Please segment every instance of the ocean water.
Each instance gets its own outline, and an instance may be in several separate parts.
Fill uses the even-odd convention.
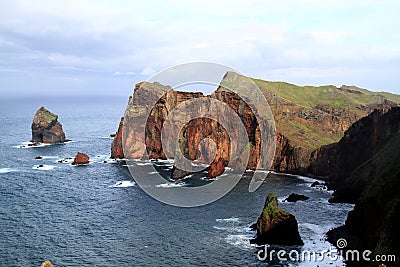
[[[344,266],[342,261],[331,262],[285,261],[261,262],[257,257],[258,248],[249,244],[249,239],[256,235],[248,227],[258,219],[267,194],[274,190],[280,200],[280,207],[295,215],[299,223],[299,230],[305,245],[301,247],[283,247],[287,252],[291,249],[321,251],[332,247],[325,240],[326,231],[343,223],[352,205],[327,203],[331,192],[310,187],[312,180],[289,175],[271,174],[260,188],[254,193],[248,193],[248,186],[252,172],[247,173],[231,192],[219,200],[206,206],[191,208],[179,208],[160,203],[149,196],[138,187],[126,167],[109,159],[111,140],[109,134],[115,132],[126,105],[127,98],[80,98],[19,99],[0,99],[0,266],[40,266],[41,262],[48,259],[57,267],[62,266],[317,266]],[[42,105],[58,115],[67,137],[73,141],[67,144],[28,148],[22,148],[31,137],[30,126],[35,112]],[[58,163],[62,159],[72,157],[79,151],[91,156],[91,163],[86,166],[72,166],[69,161]],[[293,203],[281,202],[292,192],[304,194],[310,197],[308,201]],[[196,179],[192,177],[178,186],[187,186]],[[167,183],[161,186],[167,188],[177,186]],[[35,156],[43,156],[42,160],[36,160]]]

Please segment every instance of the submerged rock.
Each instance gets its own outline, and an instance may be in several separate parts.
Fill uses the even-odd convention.
[[[179,180],[184,178],[192,174],[192,172],[183,170],[174,166],[173,167],[171,174],[171,179],[175,180]]]
[[[324,185],[323,184],[317,181],[316,181],[312,183],[311,186],[312,187],[316,187],[320,185]]]
[[[81,165],[88,164],[90,159],[91,158],[87,155],[83,153],[79,152],[78,152],[74,159],[74,160],[72,164],[73,165]]]
[[[255,239],[251,240],[251,243],[254,243],[258,245],[270,244],[283,245],[302,245],[304,244],[302,240],[298,231],[298,226],[296,218],[291,214],[285,211],[281,210],[278,206],[278,201],[276,196],[272,191],[267,197],[265,203],[264,208],[257,222],[256,228],[257,234]]]
[[[51,143],[49,144],[62,143],[67,141],[60,122],[58,122],[58,115],[52,113],[46,109],[42,106],[36,113],[33,120],[31,127],[32,131],[32,138],[31,142],[36,143]]]
[[[290,202],[304,201],[309,199],[310,198],[304,195],[292,193],[283,201]]]
[[[41,267],[54,267],[54,265],[50,262],[52,261],[47,260],[41,264]]]

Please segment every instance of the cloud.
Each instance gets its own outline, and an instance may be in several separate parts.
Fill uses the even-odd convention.
[[[396,11],[400,7],[397,1],[388,0],[377,6],[374,1],[351,1],[333,0],[319,1],[305,0],[300,2],[295,0],[234,2],[209,0],[197,1],[178,1],[173,6],[161,1],[73,1],[30,1],[16,0],[2,6],[0,13],[0,88],[8,88],[12,91],[35,87],[40,88],[59,88],[57,82],[64,83],[74,77],[86,82],[85,88],[100,88],[89,83],[101,80],[100,87],[105,89],[126,83],[128,88],[132,79],[138,80],[173,65],[191,61],[212,61],[231,66],[248,75],[268,79],[283,79],[296,83],[340,83],[344,80],[358,82],[365,76],[365,86],[373,90],[380,81],[383,87],[375,89],[399,90],[400,78],[395,75],[375,76],[372,82],[371,73],[392,73],[400,67],[400,40],[397,33],[400,20]],[[29,73],[30,80],[22,79],[19,73]],[[71,90],[82,91],[75,83],[71,83]],[[104,79],[112,74],[114,79]],[[43,80],[43,76],[52,78]]]
[[[114,72],[113,76],[131,76],[135,75],[135,73],[130,71],[126,72],[121,72],[117,71],[115,72]]]
[[[140,74],[145,76],[149,76],[156,73],[156,71],[150,67],[148,67],[144,69],[140,72]]]

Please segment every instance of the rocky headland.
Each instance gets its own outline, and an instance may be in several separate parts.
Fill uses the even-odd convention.
[[[331,159],[335,165],[330,165],[329,180],[336,189],[333,200],[337,202],[355,202],[355,209],[349,213],[344,226],[331,230],[328,234],[328,240],[334,244],[340,238],[345,238],[348,244],[346,249],[370,250],[375,255],[396,255],[397,262],[385,262],[385,266],[399,266],[400,249],[397,243],[400,238],[400,231],[398,227],[400,221],[400,107],[387,110],[377,110],[353,125],[339,142],[324,149],[322,154],[316,158],[317,164],[320,159],[325,165]],[[376,266],[376,262],[354,262],[348,262],[348,266]]]
[[[271,169],[278,172],[310,175],[310,159],[316,156],[316,150],[323,146],[339,141],[351,124],[370,113],[376,108],[389,108],[398,104],[381,95],[354,87],[343,86],[339,88],[333,86],[313,87],[299,87],[290,84],[252,79],[261,90],[269,104],[275,121],[276,131],[276,148],[275,155]],[[161,133],[165,121],[174,108],[185,101],[197,98],[214,99],[224,102],[237,113],[246,129],[249,139],[250,157],[246,169],[255,169],[260,159],[260,134],[257,120],[249,106],[237,95],[221,86],[208,97],[200,93],[174,91],[171,87],[155,83],[144,82],[136,84],[133,96],[130,97],[126,111],[125,122],[121,119],[120,125],[112,144],[111,153],[111,158],[143,158],[146,150],[150,159],[167,159],[161,143]],[[215,121],[205,118],[199,118],[185,125],[179,136],[181,149],[186,157],[192,160],[197,159],[202,155],[205,161],[211,163],[208,172],[209,177],[215,177],[222,173],[229,160],[231,146],[235,147],[222,126]],[[129,120],[134,120],[144,126],[146,130],[142,132],[126,131],[123,139],[124,123],[129,124]],[[211,138],[217,145],[215,157],[210,159],[213,154],[210,147],[204,147],[199,151],[199,145],[204,138]],[[155,95],[163,95],[154,105],[145,100]],[[192,107],[199,110],[213,108],[209,105],[205,104],[201,106]],[[221,83],[222,85],[230,76],[238,74],[232,73],[227,73]],[[312,171],[311,176],[322,176],[326,173]],[[173,169],[180,173],[171,177],[184,177],[177,167]],[[400,102],[399,98],[390,99]]]
[[[31,142],[34,144],[39,143],[46,143],[51,144],[62,143],[68,141],[65,136],[62,126],[60,122],[58,122],[58,115],[51,112],[42,106],[43,107],[39,108],[35,115],[31,126],[32,132],[32,138]]]

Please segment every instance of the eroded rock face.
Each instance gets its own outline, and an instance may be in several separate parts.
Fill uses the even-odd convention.
[[[112,158],[119,158],[125,157],[134,159],[146,157],[153,159],[167,159],[165,152],[173,148],[163,148],[161,140],[161,134],[165,121],[174,109],[185,101],[199,98],[220,100],[234,110],[242,122],[247,132],[249,140],[250,156],[247,165],[247,169],[255,169],[260,160],[261,142],[260,128],[250,107],[237,95],[220,87],[209,96],[205,96],[201,93],[179,92],[158,83],[140,83],[135,86],[134,95],[129,100],[125,125],[134,122],[145,127],[145,131],[140,132],[124,129],[122,122],[112,144]],[[314,164],[310,170],[310,157],[328,157],[324,151],[335,152],[324,147],[310,155],[318,148],[344,133],[353,122],[372,111],[373,106],[357,106],[357,112],[353,114],[340,107],[333,107],[327,104],[318,104],[314,107],[309,107],[289,101],[266,89],[263,93],[271,108],[277,130],[276,135],[276,151],[271,170],[288,173],[325,177],[333,168],[329,165],[323,164],[319,167]],[[229,141],[228,134],[216,121],[205,118],[199,118],[188,123],[179,134],[180,145],[182,153],[190,160],[198,159],[201,154],[205,158],[201,160],[211,165],[208,171],[210,178],[220,175],[229,162],[231,149],[235,149],[236,145],[234,139]],[[204,138],[212,139],[217,145],[215,157],[211,150],[206,148],[199,150],[199,145]],[[203,105],[193,106],[194,110],[206,110],[212,108],[212,104],[208,104],[205,100]],[[163,95],[156,104],[149,102],[152,96]],[[395,104],[385,100],[380,106],[385,107]],[[130,147],[124,152],[122,147]],[[186,120],[183,116],[177,120]],[[122,140],[122,133],[124,134],[124,144]],[[181,177],[181,173],[173,176]]]
[[[122,143],[122,134],[123,120],[123,116],[120,121],[119,126],[117,132],[114,137],[111,147],[111,158],[117,159],[121,159],[124,158]]]
[[[369,181],[368,177],[374,174],[361,176],[356,179],[352,178],[354,170],[372,158],[387,141],[387,140],[400,131],[400,107],[395,107],[390,109],[378,109],[356,122],[345,132],[344,136],[339,142],[322,147],[313,152],[310,161],[310,172],[315,176],[322,176],[328,179],[329,186],[333,189],[337,189],[332,200],[333,202],[346,202],[355,203],[359,198],[364,188]]]
[[[272,191],[267,197],[265,203],[264,208],[257,222],[256,228],[257,232],[256,238],[251,242],[261,245],[267,244],[286,245],[303,245],[303,242],[298,231],[298,226],[296,218],[291,214],[282,210],[278,206],[278,201],[276,196]]]
[[[145,126],[146,131],[142,132],[137,132],[131,129],[128,130],[124,128],[122,121],[112,144],[112,158],[126,158],[130,159],[143,158],[146,151],[150,159],[167,159],[161,143],[161,133],[166,119],[172,110],[184,101],[197,98],[203,98],[202,104],[191,108],[198,110],[209,110],[214,108],[212,101],[207,101],[207,99],[215,99],[226,102],[231,108],[237,112],[244,125],[249,136],[251,157],[247,166],[249,168],[255,168],[258,163],[258,159],[260,152],[260,134],[255,117],[251,110],[242,99],[233,93],[225,91],[217,91],[209,96],[205,96],[201,93],[178,92],[173,90],[169,87],[154,83],[141,83],[136,86],[134,96],[130,99],[127,110],[127,115],[124,123],[128,124],[135,120],[135,123]],[[234,140],[229,141],[229,134],[235,137],[235,133],[227,133],[224,128],[215,120],[207,118],[198,118],[187,123],[179,133],[179,137],[181,149],[184,156],[191,160],[199,160],[199,163],[210,163],[210,167],[208,171],[210,177],[215,177],[223,173],[229,161],[231,148],[235,149],[237,145]],[[137,98],[149,99],[148,95],[155,94],[159,95],[161,93],[165,93],[154,106],[147,106],[148,103]],[[212,139],[217,148],[212,149],[211,146],[206,145],[202,147],[202,151],[199,150],[199,146],[204,139]],[[181,177],[183,173],[179,168],[174,168],[173,172],[180,172],[176,174],[172,173],[172,177]],[[184,120],[186,119],[177,117],[176,120]],[[225,116],[225,114],[216,114],[216,116]],[[122,138],[123,133],[125,142],[123,145]],[[167,148],[168,151],[173,151],[173,148]],[[122,152],[122,145],[126,148]],[[141,90],[136,90],[141,86]],[[147,110],[151,108],[150,112]]]
[[[74,159],[73,163],[71,164],[74,165],[80,165],[89,164],[90,157],[87,155],[83,153],[79,152],[78,152]]]
[[[336,158],[330,158],[331,152],[325,157],[333,161],[340,166],[331,168],[342,173],[348,173],[347,177],[341,179],[332,174],[333,183],[337,189],[334,195],[334,200],[338,202],[349,201],[355,203],[354,211],[349,212],[344,226],[328,231],[328,240],[334,245],[339,238],[345,238],[348,244],[346,249],[363,251],[367,249],[372,251],[374,255],[396,255],[397,262],[380,262],[350,261],[345,264],[351,266],[376,266],[380,263],[384,263],[388,266],[399,266],[398,254],[400,256],[400,248],[398,244],[400,237],[399,225],[400,221],[400,141],[400,108],[393,108],[389,110],[377,110],[353,125],[339,143],[335,144]]]
[[[31,142],[36,143],[48,143],[53,144],[58,143],[62,143],[66,141],[65,134],[63,131],[62,126],[60,122],[58,122],[58,116],[52,113],[46,109],[42,106],[36,113],[33,120],[31,128],[32,130],[32,138]]]

